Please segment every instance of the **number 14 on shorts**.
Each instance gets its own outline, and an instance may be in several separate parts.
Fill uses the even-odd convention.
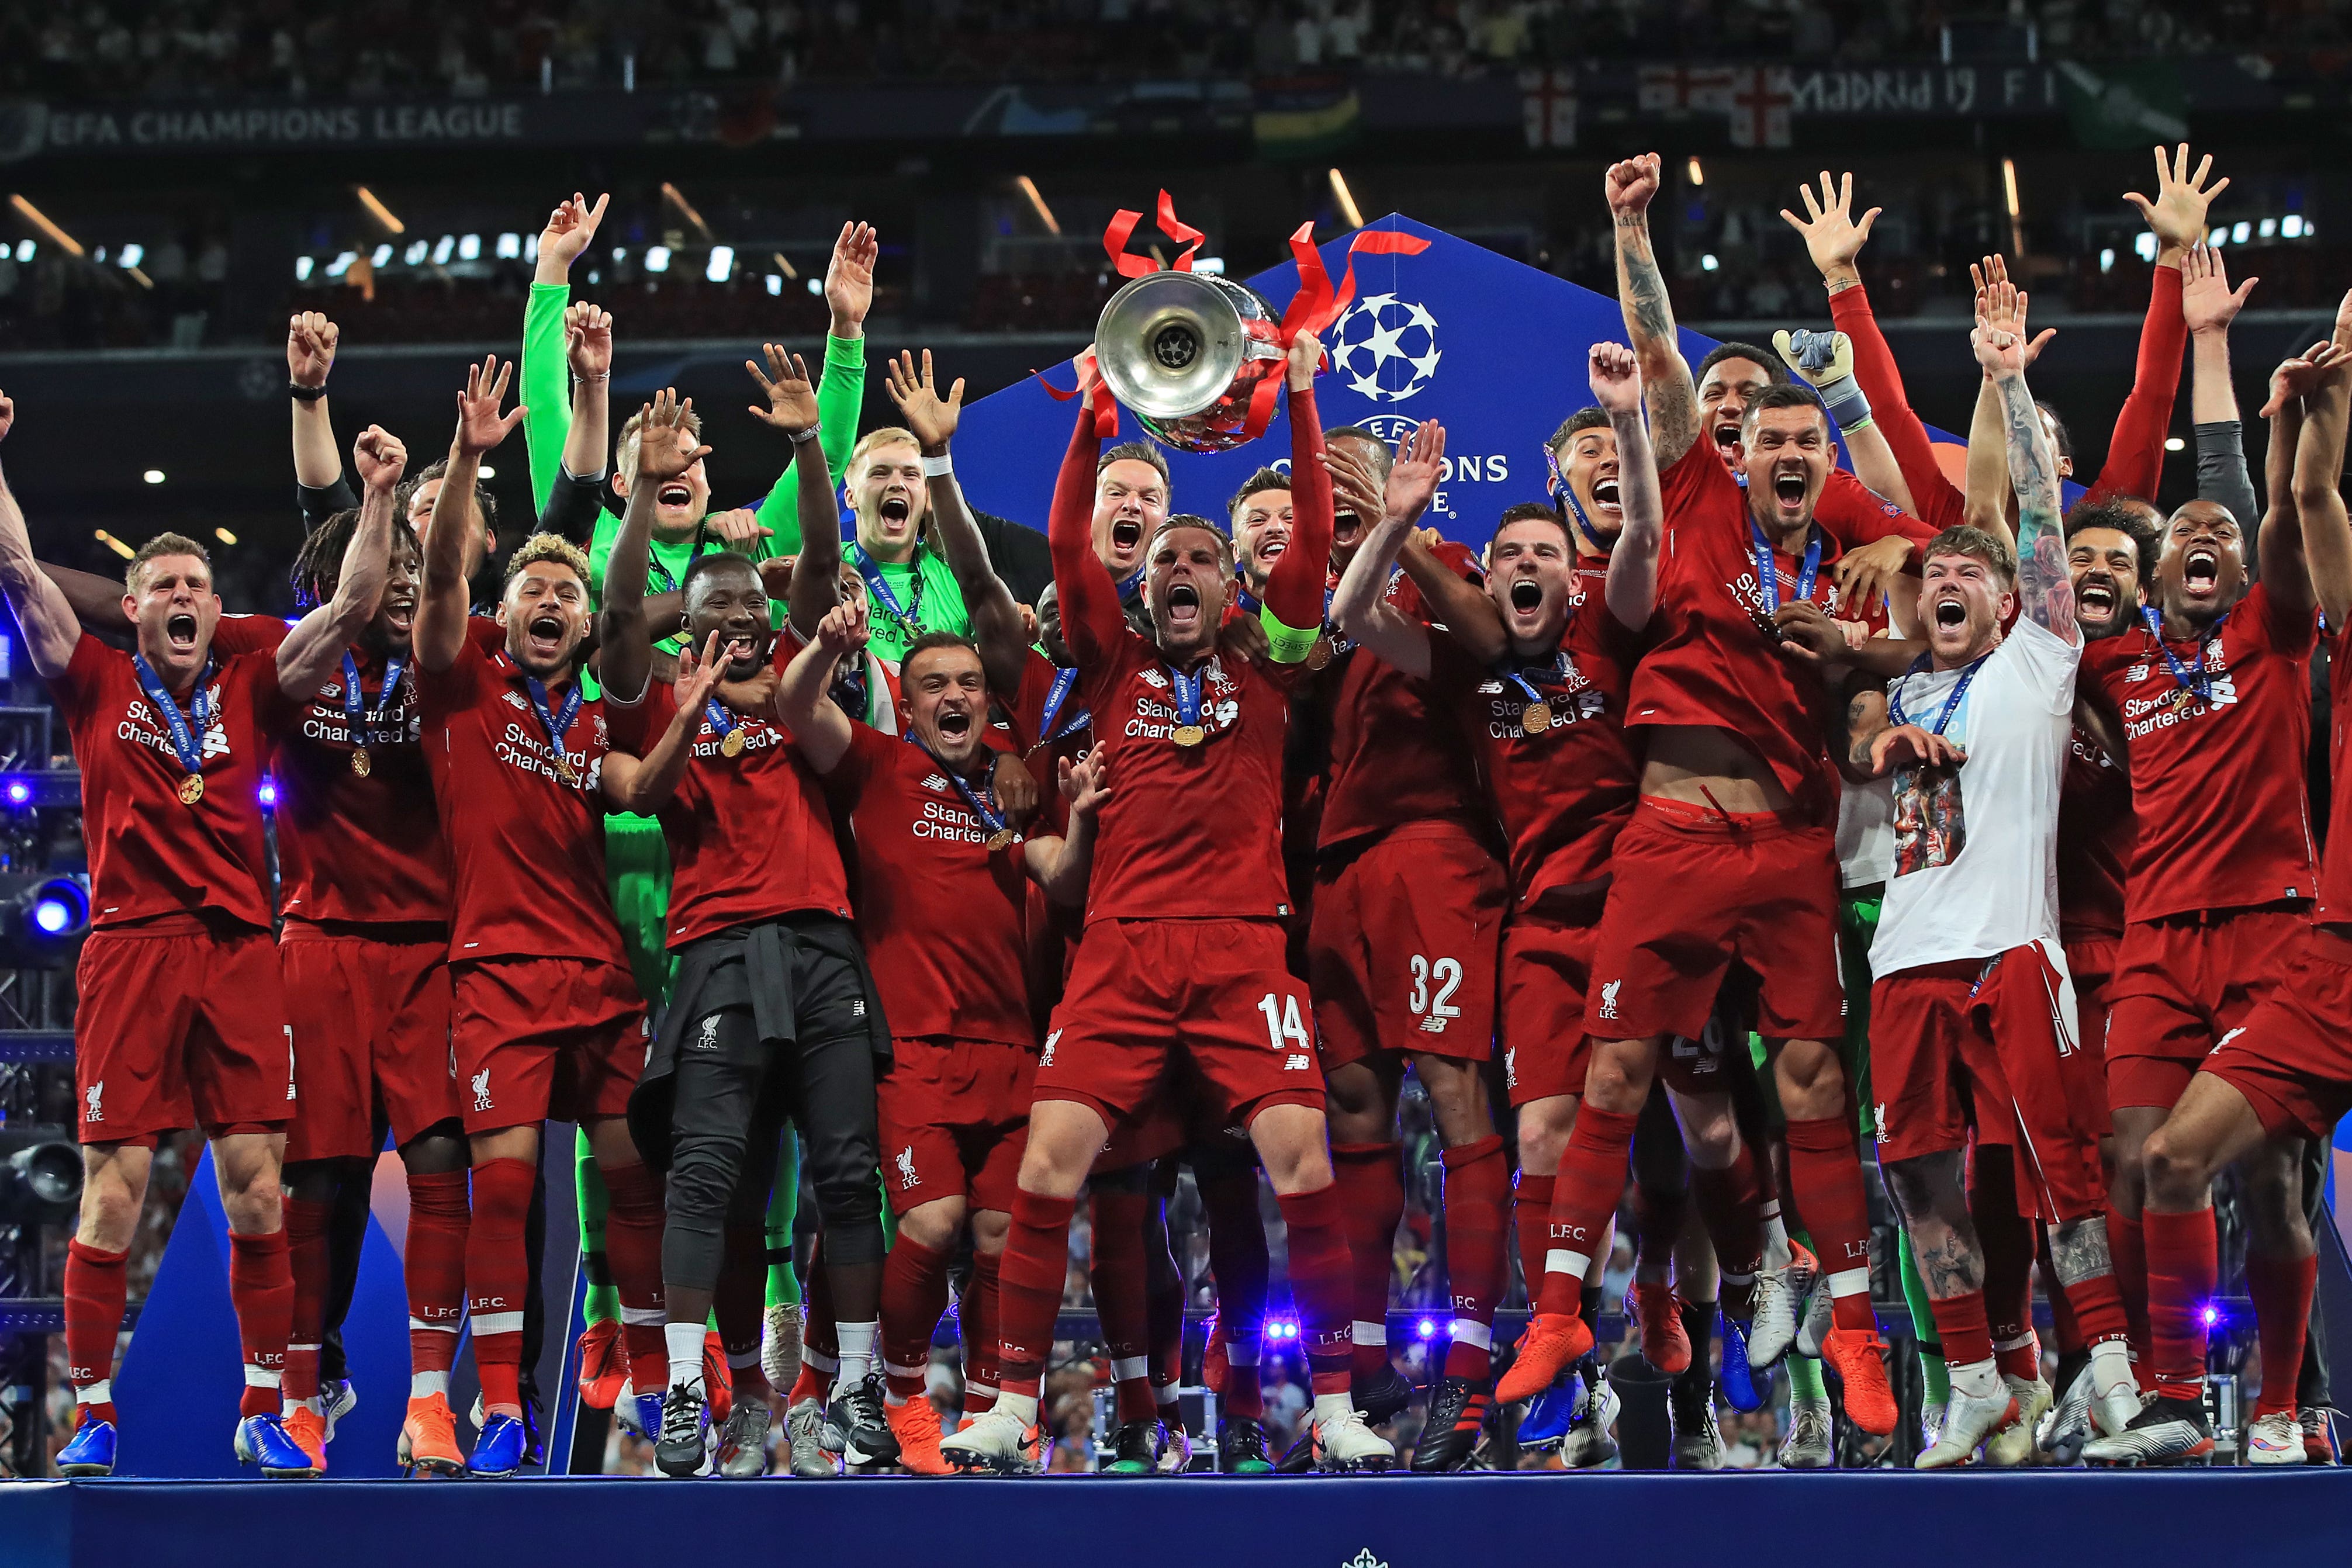
[[[1267,1027],[1270,1049],[1290,1051],[1284,1064],[1286,1070],[1310,1071],[1314,1065],[1313,1044],[1304,1025],[1297,996],[1267,992],[1257,1005]]]

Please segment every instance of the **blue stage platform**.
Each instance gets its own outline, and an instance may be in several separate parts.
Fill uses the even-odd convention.
[[[2056,1563],[2188,1563],[2250,1549],[2280,1562],[2342,1562],[2352,1541],[2352,1471],[2236,1471],[1965,1473],[1929,1477],[1882,1472],[1686,1476],[1545,1474],[1277,1479],[1051,1478],[1032,1480],[872,1479],[824,1481],[520,1480],[509,1482],[47,1482],[0,1487],[0,1565],[69,1563],[76,1568],[163,1568],[314,1555],[337,1568],[414,1568],[453,1560],[513,1568],[799,1556],[806,1562],[928,1561],[971,1568],[1026,1568],[1081,1553],[1128,1568],[1501,1568],[1567,1561],[1626,1562],[1628,1555],[1770,1544],[1770,1557],[1801,1557],[1835,1541],[1884,1563],[1969,1544]]]

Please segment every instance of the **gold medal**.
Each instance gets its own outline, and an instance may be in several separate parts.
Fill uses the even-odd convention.
[[[178,798],[184,804],[194,806],[201,800],[205,789],[203,776],[192,773],[184,777],[177,788]]]
[[[1018,835],[1013,829],[1006,828],[998,831],[990,836],[986,841],[986,850],[992,853],[1003,850],[1016,841]]]
[[[554,758],[554,767],[561,781],[569,787],[578,788],[581,779],[564,754],[558,750]]]
[[[1200,747],[1206,738],[1206,732],[1202,727],[1197,724],[1178,725],[1172,731],[1171,737],[1179,747],[1189,748]]]
[[[1548,704],[1542,701],[1529,702],[1521,712],[1519,722],[1523,734],[1532,736],[1542,733],[1549,727],[1553,722],[1551,711]]]
[[[1332,644],[1328,635],[1318,633],[1304,662],[1309,671],[1320,671],[1330,664],[1334,655]]]
[[[730,730],[720,740],[719,748],[721,755],[730,758],[740,756],[746,748],[747,743],[745,733],[740,727]]]
[[[372,758],[366,746],[355,747],[350,756],[349,764],[352,775],[363,779],[369,777],[372,772]]]

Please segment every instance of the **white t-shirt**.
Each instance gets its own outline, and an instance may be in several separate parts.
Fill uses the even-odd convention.
[[[2058,934],[2055,836],[2081,648],[2021,617],[2002,643],[1981,662],[1943,733],[1967,754],[1958,769],[1903,770],[1895,777],[1895,852],[1885,904],[1870,955],[1874,977],[1935,963],[1990,956]],[[1899,705],[1904,719],[1933,732],[1961,672],[1929,671],[1909,674],[1890,684],[1890,708]]]
[[[1888,778],[1863,783],[1843,781],[1835,839],[1843,891],[1885,882],[1891,876],[1894,851],[1894,781]]]

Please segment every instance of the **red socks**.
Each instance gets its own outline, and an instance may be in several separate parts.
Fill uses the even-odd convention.
[[[327,1281],[331,1267],[327,1234],[334,1205],[286,1196],[283,1199],[283,1220],[294,1291],[282,1393],[287,1405],[320,1396],[319,1366]]]
[[[963,1354],[964,1394],[963,1411],[968,1415],[980,1415],[994,1406],[998,1382],[997,1322],[1002,1254],[974,1250],[971,1272],[959,1304],[959,1322]]]
[[[1182,1362],[1185,1296],[1183,1278],[1170,1250],[1164,1221],[1147,1233],[1146,1260],[1148,1286],[1146,1300],[1150,1368],[1149,1385],[1157,1413],[1166,1416],[1177,1401]]]
[[[520,1415],[520,1371],[524,1299],[530,1284],[524,1226],[537,1174],[531,1163],[511,1157],[488,1161],[472,1171],[472,1209],[465,1257],[468,1322],[486,1413]]]
[[[1788,1122],[1786,1137],[1791,1189],[1813,1243],[1832,1301],[1833,1320],[1839,1329],[1875,1333],[1876,1322],[1869,1296],[1869,1218],[1853,1119],[1843,1116]]]
[[[1394,1271],[1393,1243],[1405,1206],[1398,1143],[1334,1145],[1330,1151],[1350,1264],[1352,1367],[1359,1375],[1371,1376],[1387,1364],[1386,1330],[1391,1283]]]
[[[242,1416],[278,1415],[282,1407],[281,1385],[295,1293],[285,1229],[260,1235],[232,1234],[229,1286],[244,1354],[246,1386],[241,1405]]]
[[[95,1396],[80,1404],[84,1418],[111,1421],[118,1419],[110,1394],[110,1375],[127,1301],[126,1251],[105,1251],[75,1239],[69,1241],[63,1280],[68,1375],[79,1397],[86,1391]]]
[[[1693,1167],[1690,1192],[1713,1245],[1726,1282],[1741,1288],[1751,1284],[1764,1250],[1762,1210],[1764,1197],[1763,1171],[1754,1145],[1743,1137],[1734,1163],[1719,1171]],[[1663,1238],[1670,1252],[1673,1236]]]
[[[2210,1207],[2184,1214],[2168,1214],[2149,1210],[2143,1214],[2151,1337],[2149,1372],[2142,1380],[2162,1396],[2188,1400],[2201,1399],[2209,1341],[2202,1311],[2216,1291],[2218,1277],[2217,1238]]]
[[[2140,1219],[2128,1218],[2111,1207],[2105,1215],[2115,1278],[2128,1326],[2134,1361],[2143,1368],[2152,1366],[2149,1317],[2149,1292],[2144,1227]]]
[[[2018,1212],[2013,1159],[1996,1146],[1979,1149],[1974,1161],[1976,1177],[1968,1197],[1985,1263],[1984,1301],[1986,1312],[2001,1375],[2030,1382],[2041,1376],[2041,1351],[2032,1328],[2031,1297],[2035,1240],[2033,1225]]]
[[[1444,1375],[1484,1382],[1491,1373],[1492,1319],[1507,1281],[1506,1203],[1507,1198],[1508,1170],[1500,1136],[1492,1136],[1444,1152],[1444,1210],[1446,1228],[1446,1266],[1454,1313],[1451,1344],[1444,1363]]]
[[[410,1212],[404,1258],[404,1281],[409,1307],[412,1374],[447,1374],[453,1364],[458,1334],[466,1315],[466,1283],[469,1224],[468,1172],[461,1170],[407,1176]]]
[[[923,1396],[929,1357],[929,1343],[947,1304],[947,1255],[913,1239],[902,1230],[896,1238],[885,1261],[880,1299],[880,1339],[887,1394],[893,1403]]]
[[[1000,1386],[1003,1394],[1037,1397],[1045,1359],[1050,1352],[1067,1267],[1069,1228],[1076,1203],[1070,1198],[1051,1198],[1017,1189],[1001,1269],[998,1326]]]
[[[1637,1116],[1602,1110],[1589,1103],[1580,1107],[1554,1184],[1541,1289],[1536,1306],[1541,1313],[1578,1315],[1584,1274],[1604,1238],[1627,1181],[1627,1161]]]
[[[1347,1394],[1350,1389],[1353,1358],[1350,1316],[1352,1258],[1347,1234],[1345,1207],[1337,1182],[1315,1191],[1278,1197],[1288,1233],[1288,1259],[1294,1301],[1299,1320],[1299,1336],[1308,1362],[1312,1394]]]
[[[1973,1364],[1996,1359],[1982,1291],[1950,1298],[1932,1299],[1929,1303],[1947,1365],[1956,1367]]]
[[[2316,1275],[2315,1254],[2288,1260],[2263,1257],[2249,1252],[2246,1261],[2249,1292],[2257,1315],[2263,1373],[2261,1393],[2252,1413],[2256,1418],[2273,1413],[2294,1414],[2297,1407],[2296,1394]]]
[[[1144,1241],[1152,1199],[1149,1194],[1125,1187],[1098,1187],[1091,1193],[1093,1228],[1092,1285],[1117,1394],[1119,1421],[1150,1420],[1157,1413],[1150,1385],[1150,1320]]]
[[[605,1230],[607,1260],[622,1305],[623,1338],[630,1359],[632,1390],[639,1394],[657,1393],[669,1386],[660,1252],[664,1211],[662,1177],[641,1162],[614,1167],[600,1167],[609,1197]]]
[[[1260,1374],[1264,1319],[1269,1288],[1270,1260],[1259,1200],[1259,1176],[1255,1168],[1194,1176],[1209,1225],[1209,1261],[1216,1287],[1218,1307],[1217,1332],[1226,1346],[1228,1369],[1223,1404],[1234,1415],[1255,1417],[1263,1415]]]
[[[1522,1170],[1517,1176],[1513,1199],[1513,1224],[1525,1289],[1531,1309],[1540,1294],[1543,1283],[1549,1212],[1555,1191],[1555,1176],[1531,1175]]]
[[[1637,1178],[1630,1186],[1628,1199],[1634,1243],[1636,1273],[1642,1279],[1665,1279],[1671,1275],[1673,1248],[1689,1209],[1690,1195],[1685,1189],[1659,1189],[1649,1186]]]

